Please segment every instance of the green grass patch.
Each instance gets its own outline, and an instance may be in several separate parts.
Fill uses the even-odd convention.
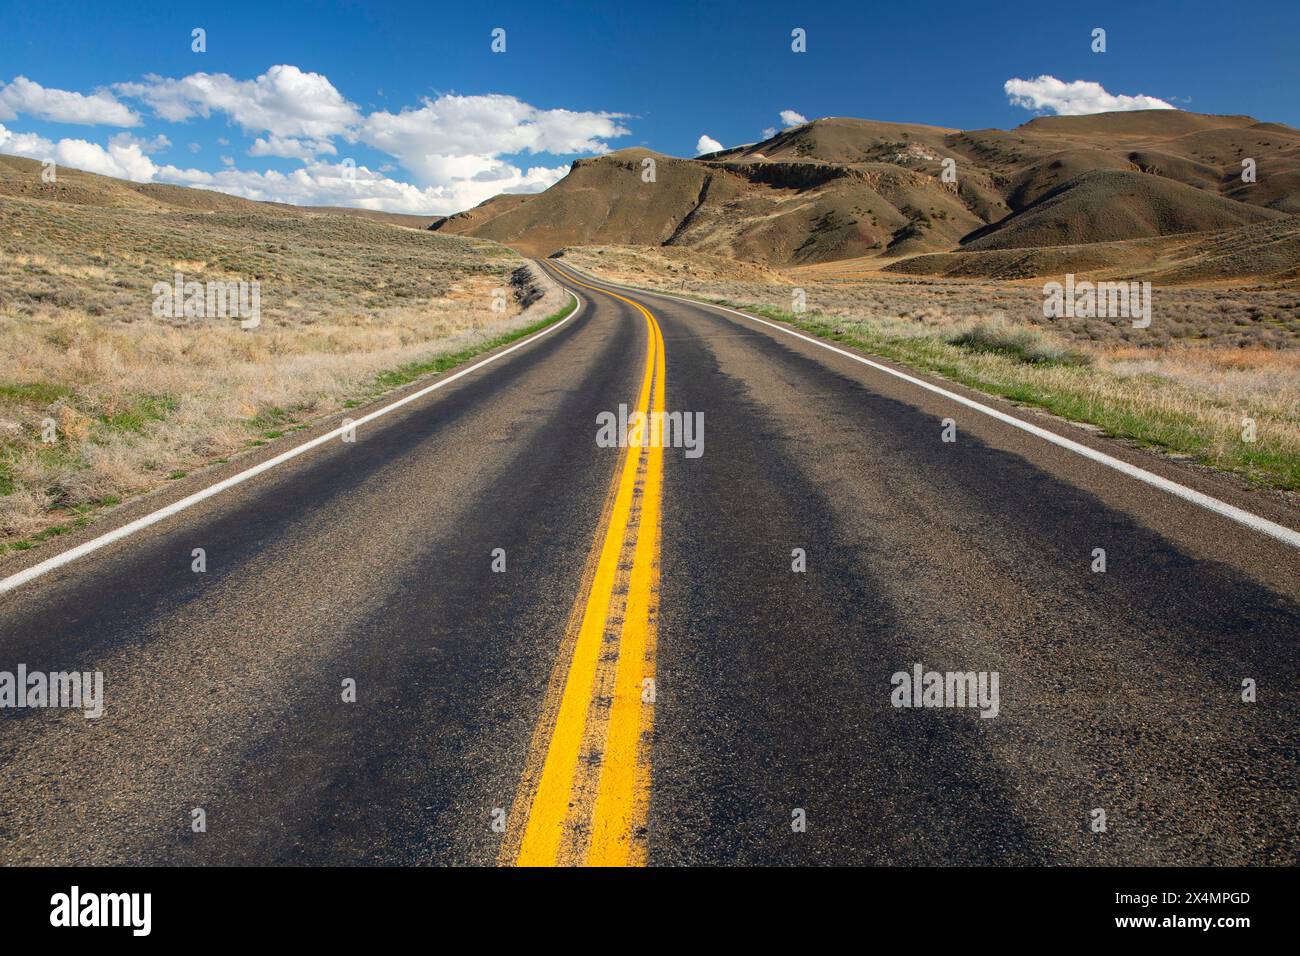
[[[19,403],[44,407],[71,395],[71,389],[52,383],[0,383],[0,399],[6,399]]]
[[[293,416],[291,412],[277,406],[273,406],[262,410],[251,420],[251,424],[254,428],[267,429],[284,424],[293,420]]]
[[[99,415],[98,421],[106,430],[139,433],[150,423],[164,419],[176,406],[175,400],[166,396],[145,396],[138,399],[127,408]]]
[[[983,392],[1042,409],[1063,418],[1100,427],[1109,435],[1240,475],[1254,485],[1289,491],[1300,491],[1300,456],[1283,443],[1270,443],[1263,433],[1255,443],[1240,441],[1216,423],[1196,414],[1195,405],[1182,409],[1158,402],[1169,383],[1155,375],[1126,380],[1091,366],[1089,357],[1032,335],[1021,336],[1018,331],[979,327],[944,339],[938,335],[898,335],[871,324],[813,313],[794,314],[774,308],[721,300],[701,299],[769,318],[826,340],[843,343],[910,367],[934,373]]]
[[[69,533],[74,530],[89,526],[92,517],[83,514],[68,524],[55,525],[22,539],[8,542],[0,542],[0,556],[9,551],[23,551],[31,549],[41,542]]]

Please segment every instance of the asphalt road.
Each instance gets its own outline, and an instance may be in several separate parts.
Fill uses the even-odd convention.
[[[1297,861],[1300,550],[906,381],[735,315],[646,293],[601,291],[550,264],[586,303],[564,326],[396,412],[137,533],[0,596],[0,670],[103,672],[104,716],[54,709],[0,709],[0,863],[732,864],[771,863],[1285,864]],[[601,447],[597,416],[620,407],[704,415],[702,455],[683,447]],[[1294,528],[1294,514],[1216,480],[990,400],[981,400]],[[894,674],[928,671],[997,675],[996,717],[991,706],[898,707]],[[207,571],[192,570],[194,548],[205,550]]]

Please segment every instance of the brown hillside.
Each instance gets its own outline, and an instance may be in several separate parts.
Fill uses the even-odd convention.
[[[343,207],[303,207],[282,203],[253,201],[208,189],[156,183],[137,183],[66,167],[58,167],[56,183],[44,183],[41,178],[42,164],[37,160],[0,154],[0,196],[51,201],[110,209],[130,209],[148,212],[246,213],[261,216],[340,215],[426,230],[439,216],[417,216]]]
[[[434,215],[418,215],[348,207],[328,206],[297,206],[275,203],[269,203],[265,205],[279,205],[301,214],[335,216],[346,216],[413,229],[426,230],[443,217]]]
[[[58,167],[56,183],[44,183],[41,178],[42,164],[36,160],[0,154],[0,195],[18,198],[47,200],[86,206],[154,211],[226,212],[230,213],[255,212],[261,215],[276,215],[278,210],[290,215],[295,207],[257,202],[209,190],[161,184],[141,184],[65,167]]]
[[[883,272],[971,279],[1018,279],[1061,275],[1069,271],[1101,278],[1147,279],[1170,283],[1259,281],[1292,286],[1300,277],[1300,216],[1289,216],[1221,231],[1126,241],[1049,247],[997,249],[940,253],[912,257],[886,266]]]
[[[473,208],[446,217],[435,217],[427,228],[454,234],[466,232],[480,225],[487,220],[512,208],[531,198],[531,194],[516,194],[502,193],[488,199]]]
[[[530,196],[501,196],[435,224],[431,228],[494,239],[538,255],[582,244],[676,246],[775,266],[800,265],[875,257],[888,262],[938,253],[1119,244],[1088,258],[1099,263],[1134,256],[1133,266],[1148,262],[1133,240],[1233,229],[1300,212],[1300,132],[1282,124],[1262,123],[1248,116],[1209,116],[1170,109],[1064,117],[1038,117],[1013,130],[958,131],[941,127],[840,118],[818,119],[757,143],[684,160],[630,149],[575,163],[570,175],[545,192]],[[659,167],[656,184],[641,182],[639,160],[653,154]],[[1243,158],[1256,160],[1258,182],[1240,182]],[[956,182],[943,182],[944,161],[955,163]],[[1036,257],[1039,264],[1062,260],[1055,254]]]
[[[881,267],[917,256],[1119,244],[1078,258],[1107,264],[1131,254],[1133,268],[1150,265],[1135,241],[1235,229],[1300,213],[1300,130],[1243,116],[1210,116],[1169,109],[1088,115],[1039,117],[1011,130],[955,130],[934,126],[840,118],[818,119],[760,142],[685,160],[635,148],[574,162],[567,177],[540,194],[502,194],[450,217],[408,216],[364,210],[310,209],[254,202],[206,190],[127,182],[61,168],[58,184],[43,184],[36,161],[0,156],[0,195],[140,210],[303,215],[345,215],[505,242],[530,255],[586,244],[670,246],[779,267],[875,258]],[[1062,256],[1046,254],[997,269],[1035,269]],[[1255,161],[1257,182],[1241,182],[1242,161]],[[642,160],[656,160],[655,182],[642,180]],[[981,273],[988,262],[943,265]],[[956,172],[956,182],[944,181],[945,168]]]
[[[737,198],[741,182],[711,170],[708,166],[640,149],[627,149],[593,159],[575,161],[567,177],[543,193],[510,203],[493,203],[483,218],[466,229],[456,216],[433,226],[438,230],[457,231],[510,244],[526,253],[546,255],[574,242],[610,244],[668,244],[712,189],[717,189],[716,200],[724,202]],[[643,159],[655,160],[655,182],[643,181]]]
[[[1278,212],[1238,202],[1153,175],[1117,170],[1097,170],[1071,180],[1000,222],[982,228],[963,240],[964,248],[971,251],[1083,244],[1221,230],[1284,216]]]

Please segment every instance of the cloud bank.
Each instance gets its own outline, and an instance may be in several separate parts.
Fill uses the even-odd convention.
[[[1155,109],[1175,109],[1173,105],[1163,100],[1143,94],[1134,96],[1109,94],[1099,83],[1087,81],[1066,82],[1049,75],[1042,75],[1030,80],[1015,78],[1007,80],[1003,87],[1011,104],[1037,111],[1047,111],[1059,115],[1082,115],[1102,112]]]
[[[251,139],[245,155],[295,160],[303,166],[289,173],[228,168],[210,172],[156,163],[149,155],[172,145],[162,133],[151,139],[114,137],[105,145],[73,138],[53,140],[0,127],[0,150],[140,182],[161,181],[211,188],[251,198],[310,205],[346,205],[397,212],[448,214],[468,208],[500,192],[533,192],[548,187],[568,173],[567,163],[522,166],[506,158],[526,155],[602,154],[609,151],[608,140],[629,134],[622,113],[539,108],[508,94],[441,95],[395,111],[378,110],[367,113],[341,93],[326,76],[282,63],[249,80],[222,73],[195,73],[178,79],[152,75],[87,94],[46,88],[22,76],[0,86],[0,120],[12,121],[23,116],[57,122],[128,127],[140,126],[145,114],[171,125],[221,116]],[[340,155],[359,144],[393,157],[415,180],[409,183],[383,175],[394,167],[382,162],[378,172]],[[221,157],[225,166],[234,167],[234,157]]]

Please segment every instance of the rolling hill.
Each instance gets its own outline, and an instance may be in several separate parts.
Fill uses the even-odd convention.
[[[1108,243],[1107,250],[1083,259],[1119,263],[1159,258],[1135,244],[1142,240],[1226,232],[1280,222],[1283,233],[1300,209],[1300,130],[1243,116],[1210,116],[1171,109],[1036,118],[1013,130],[964,130],[843,118],[824,118],[790,129],[764,141],[685,160],[635,148],[575,162],[567,177],[541,194],[498,196],[469,211],[435,221],[430,229],[493,239],[534,255],[546,255],[568,246],[592,244],[675,246],[776,267],[853,259],[879,259],[881,267],[909,261],[912,271],[931,265],[946,272],[968,268],[951,260],[1003,250],[1083,249]],[[1232,256],[1231,278],[1254,275],[1250,258]],[[1257,182],[1241,181],[1242,160],[1255,160]],[[643,160],[655,160],[655,182],[642,180]],[[969,267],[981,275],[989,260],[973,259]],[[1059,253],[1038,258],[1056,264],[1069,257]],[[945,182],[945,167],[956,175]]]
[[[1176,181],[1138,172],[1100,169],[1084,173],[1049,192],[1004,219],[975,231],[962,241],[965,249],[978,250],[1070,245],[1201,232],[1219,231],[1286,216],[1283,212],[1235,201]]]
[[[66,167],[59,168],[56,182],[46,184],[41,177],[42,165],[38,160],[0,154],[0,197],[47,201],[109,209],[121,209],[145,212],[242,213],[265,216],[341,215],[423,230],[443,217],[421,216],[343,207],[304,207],[281,203],[254,201],[208,189],[156,183],[138,183]]]
[[[636,147],[574,162],[567,176],[542,194],[501,194],[452,216],[414,216],[358,209],[312,208],[256,202],[208,190],[129,182],[63,168],[56,184],[42,183],[36,161],[0,155],[0,196],[142,211],[238,214],[265,216],[344,215],[411,228],[495,240],[534,256],[581,244],[667,246],[779,268],[852,261],[889,272],[994,278],[1102,268],[1115,272],[1172,266],[1171,276],[1294,282],[1294,263],[1278,261],[1278,251],[1292,248],[1290,238],[1272,242],[1261,256],[1243,255],[1256,229],[1289,238],[1300,214],[1300,130],[1243,116],[1212,116],[1169,109],[1036,118],[1012,130],[973,130],[840,118],[817,119],[759,142],[684,160]],[[1244,159],[1255,161],[1256,182],[1240,179]],[[1215,257],[1203,270],[1190,257],[1194,249]],[[644,179],[645,162],[653,160],[654,181]]]

